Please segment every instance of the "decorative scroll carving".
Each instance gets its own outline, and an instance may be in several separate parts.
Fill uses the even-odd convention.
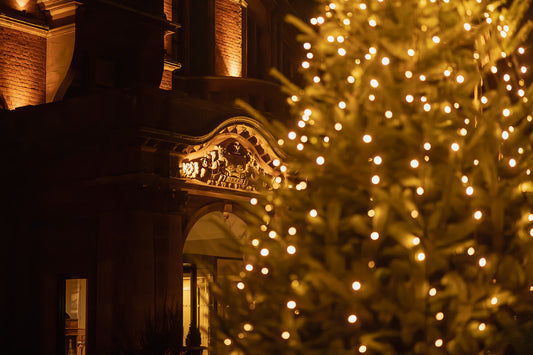
[[[272,175],[267,173],[260,163],[254,153],[246,149],[239,141],[234,138],[229,138],[217,144],[206,149],[201,157],[190,159],[186,158],[182,160],[180,172],[181,177],[216,186],[250,191],[254,191],[258,184],[265,180],[261,176],[267,176],[271,179]]]

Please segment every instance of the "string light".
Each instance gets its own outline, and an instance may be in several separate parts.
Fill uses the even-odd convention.
[[[354,314],[352,314],[348,316],[348,322],[353,324],[354,323],[357,321],[357,316]]]
[[[360,290],[361,286],[360,282],[356,281],[352,283],[352,289],[356,291]]]

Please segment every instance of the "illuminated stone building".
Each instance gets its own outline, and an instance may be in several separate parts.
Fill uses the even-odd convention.
[[[250,199],[260,175],[276,176],[281,155],[271,134],[233,103],[239,97],[271,117],[282,119],[288,114],[278,85],[269,80],[268,70],[275,66],[291,77],[296,75],[299,51],[291,27],[283,22],[285,13],[298,11],[294,0],[0,0],[0,120],[2,140],[2,255],[0,304],[3,324],[1,352],[8,354],[84,354],[133,353],[150,342],[150,324],[161,324],[165,316],[177,317],[186,334],[190,321],[202,328],[203,355],[225,353],[210,337],[210,319],[217,310],[216,300],[210,298],[206,285],[230,262],[239,262],[242,256],[228,251],[223,225],[242,235],[245,225],[238,217],[238,202]]]

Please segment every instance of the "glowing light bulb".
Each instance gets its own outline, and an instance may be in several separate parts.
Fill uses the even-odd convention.
[[[356,281],[352,283],[352,289],[356,291],[360,290],[361,286],[360,282]]]
[[[344,48],[339,48],[338,50],[338,54],[341,56],[345,56],[347,52],[346,51]]]
[[[390,59],[387,57],[383,57],[381,61],[382,65],[386,65],[385,66],[389,64],[390,64]]]
[[[460,148],[458,143],[454,142],[453,144],[452,142],[451,149],[456,152],[460,149],[458,148]]]
[[[370,81],[370,85],[374,88],[377,88],[379,86],[379,82],[375,79],[371,79]]]
[[[311,48],[311,44],[308,42],[307,42],[303,44],[303,48],[307,50],[310,50]]]
[[[375,27],[377,24],[376,20],[374,19],[370,19],[369,22],[368,22],[371,27]]]
[[[363,136],[363,141],[366,143],[370,143],[372,141],[372,137],[369,135],[367,134]]]
[[[269,273],[269,269],[265,267],[261,269],[261,272],[263,275],[267,275]]]
[[[474,214],[474,218],[477,220],[480,220],[482,217],[482,212],[478,210],[478,212],[477,210]]]
[[[388,120],[389,119],[393,117],[393,115],[392,111],[388,110],[385,112],[385,116]]]
[[[456,78],[457,83],[461,84],[463,83],[465,79],[463,75],[458,75]]]
[[[412,161],[411,159],[410,166],[413,168],[418,168],[419,164],[418,160],[414,159]]]
[[[424,111],[429,112],[431,109],[431,105],[429,103],[425,103],[427,104],[424,104],[423,109],[424,107]]]
[[[340,101],[338,104],[338,107],[341,109],[345,109],[346,107],[346,103],[344,101]]]
[[[226,346],[230,346],[232,343],[231,339],[227,338],[225,340],[224,338],[224,343]]]
[[[433,36],[432,39],[432,41],[436,44],[440,43],[440,38],[437,36]]]
[[[439,321],[440,321],[444,319],[444,313],[442,312],[438,312],[437,314],[436,312],[435,319]]]
[[[492,305],[496,305],[498,302],[498,298],[496,297],[492,297],[491,302]]]
[[[408,56],[412,57],[416,54],[415,53],[414,49],[408,49],[407,52]]]
[[[472,186],[468,186],[466,189],[466,194],[470,196],[474,193],[474,190]]]
[[[237,284],[237,288],[241,290],[242,290],[246,287],[245,286],[243,282],[238,282]]]
[[[295,246],[291,245],[289,245],[286,250],[287,250],[287,253],[291,255],[295,254],[296,253],[296,249]]]
[[[415,236],[412,240],[412,244],[415,246],[419,245],[420,243],[420,238],[416,237]]]
[[[431,144],[429,142],[425,142],[424,144],[424,148],[427,152],[428,151],[431,149]]]
[[[421,196],[422,195],[424,194],[424,189],[422,187],[418,187],[416,190],[417,195]]]
[[[316,209],[312,209],[309,213],[310,216],[314,218],[315,216],[316,218],[318,214]]]
[[[371,180],[372,184],[376,185],[379,184],[380,180],[380,177],[377,175],[373,175],[375,176],[372,176]]]
[[[413,74],[411,71],[406,71],[405,73],[405,77],[409,79],[412,78]]]
[[[354,314],[352,314],[348,316],[348,322],[353,324],[354,323],[357,321],[357,316]]]
[[[506,108],[506,109],[503,110],[502,113],[504,117],[508,117],[510,114],[510,110]]]
[[[414,100],[414,99],[413,95],[408,94],[405,99],[408,103],[412,103]]]
[[[301,65],[304,69],[308,69],[310,67],[310,63],[307,61],[303,61]]]
[[[470,31],[471,29],[471,25],[468,23],[464,23],[464,24],[463,26],[466,31]]]
[[[316,158],[316,161],[317,165],[322,165],[326,162],[325,161],[324,157],[320,156]]]
[[[367,351],[367,347],[365,345],[361,345],[358,350],[360,353],[365,353]]]
[[[486,324],[484,323],[480,323],[478,327],[479,331],[484,331],[486,328]]]
[[[284,331],[283,333],[282,331],[281,337],[282,339],[286,340],[290,338],[290,333],[288,331]]]
[[[288,302],[287,303],[287,308],[292,309],[294,309],[296,306],[296,302],[292,300]]]
[[[382,161],[382,158],[379,156],[375,156],[373,159],[374,164],[379,165],[381,165]]]
[[[437,292],[436,288],[431,288],[428,293],[429,295],[433,297],[434,296],[438,293]]]
[[[439,338],[440,339],[435,340],[435,347],[441,347],[443,344],[443,340]]]
[[[485,258],[480,258],[478,262],[479,266],[481,267],[485,267],[487,262]]]
[[[416,256],[416,259],[419,261],[423,261],[425,258],[425,254],[423,252],[419,252]]]
[[[296,228],[294,227],[290,227],[288,230],[288,234],[292,236],[294,236],[297,232]]]
[[[378,240],[380,236],[378,232],[372,232],[370,236],[371,239],[374,240]]]
[[[472,247],[470,247],[469,249],[468,247],[467,254],[471,256],[475,254],[475,249]]]

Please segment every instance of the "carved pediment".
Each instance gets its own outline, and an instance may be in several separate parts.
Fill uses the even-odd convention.
[[[255,128],[240,124],[230,124],[218,130],[203,142],[188,145],[181,150],[183,154],[179,162],[179,177],[185,179],[190,183],[208,185],[216,187],[248,191],[255,191],[260,184],[265,185],[282,175],[278,169],[281,164],[278,156],[264,137]]]

